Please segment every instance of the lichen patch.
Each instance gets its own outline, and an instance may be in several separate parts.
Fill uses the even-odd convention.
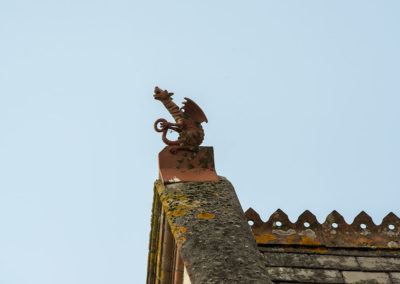
[[[215,214],[204,212],[206,213],[201,213],[197,215],[197,218],[202,219],[211,219],[215,218]]]

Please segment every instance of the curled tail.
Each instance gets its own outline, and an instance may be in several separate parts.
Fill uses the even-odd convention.
[[[170,140],[166,137],[167,133],[167,131],[171,128],[167,127],[162,127],[158,128],[158,124],[161,123],[167,123],[167,121],[166,120],[161,118],[161,119],[156,120],[154,124],[154,129],[158,132],[162,132],[162,139],[164,143],[170,146],[175,145],[180,145],[181,141],[181,138],[176,139],[178,140],[172,141]],[[172,130],[174,130],[173,128]]]

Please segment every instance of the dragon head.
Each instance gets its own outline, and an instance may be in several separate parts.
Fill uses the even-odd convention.
[[[163,90],[156,86],[154,90],[154,95],[153,95],[156,100],[165,101],[163,100],[167,100],[175,93],[170,93],[166,90]]]

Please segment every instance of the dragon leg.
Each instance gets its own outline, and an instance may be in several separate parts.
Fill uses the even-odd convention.
[[[162,139],[164,143],[170,146],[175,145],[180,145],[181,141],[181,140],[179,137],[176,141],[172,141],[170,140],[166,137],[168,129],[167,127],[163,132]]]

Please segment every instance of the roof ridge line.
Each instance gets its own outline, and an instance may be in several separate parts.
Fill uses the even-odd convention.
[[[393,212],[387,214],[379,225],[375,224],[370,216],[363,210],[356,216],[351,224],[347,223],[342,215],[335,210],[328,215],[323,223],[319,223],[315,215],[306,209],[298,218],[296,222],[291,222],[286,213],[280,209],[275,211],[266,222],[262,221],[258,213],[251,208],[244,213],[248,220],[254,222],[251,226],[254,236],[257,242],[263,244],[294,244],[316,246],[336,247],[375,248],[383,248],[396,249],[400,248],[400,218],[396,216]]]

